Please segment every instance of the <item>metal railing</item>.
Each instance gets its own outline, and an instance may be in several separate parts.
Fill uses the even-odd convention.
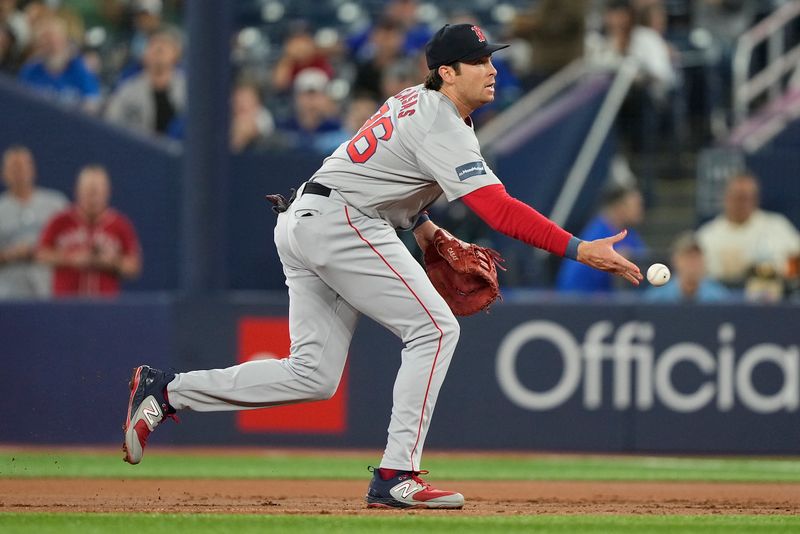
[[[772,100],[776,98],[783,92],[785,78],[800,64],[800,44],[786,51],[786,27],[800,17],[800,0],[795,0],[784,5],[740,36],[737,42],[733,60],[733,102],[734,126],[740,125],[747,117],[753,102],[767,92]],[[766,67],[757,73],[750,73],[752,59],[756,48],[766,42],[767,60]]]
[[[544,106],[587,72],[587,68],[583,59],[577,59],[556,73],[490,121],[486,125],[476,132],[482,151],[488,152],[495,143],[502,138],[516,125]]]
[[[611,85],[573,165],[563,185],[550,215],[551,220],[562,226],[566,223],[583,188],[605,140],[614,123],[620,108],[639,70],[638,60],[631,58],[627,58],[621,62]]]

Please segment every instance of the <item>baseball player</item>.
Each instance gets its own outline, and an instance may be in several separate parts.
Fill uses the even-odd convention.
[[[421,478],[422,452],[437,398],[459,337],[459,325],[447,303],[433,287],[425,271],[399,239],[395,230],[412,228],[418,244],[425,249],[438,228],[423,211],[443,193],[448,200],[461,199],[494,229],[546,250],[619,275],[637,285],[642,276],[638,268],[615,252],[612,246],[626,234],[582,242],[522,202],[510,197],[482,157],[469,114],[495,98],[495,73],[490,54],[508,45],[490,44],[478,26],[463,24],[444,26],[425,47],[430,72],[424,84],[411,87],[388,99],[358,133],[330,156],[278,216],[274,236],[288,286],[291,353],[287,359],[250,361],[230,368],[170,374],[143,365],[134,370],[125,431],[125,460],[136,465],[141,459],[147,437],[164,418],[182,409],[201,411],[242,410],[329,398],[336,391],[359,314],[367,315],[403,339],[402,362],[395,381],[387,444],[379,468],[375,468],[366,498],[369,507],[462,508],[465,499],[458,492],[435,489]]]

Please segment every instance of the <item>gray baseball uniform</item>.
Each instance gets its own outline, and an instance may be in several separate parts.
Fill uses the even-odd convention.
[[[337,148],[310,180],[333,191],[304,184],[288,211],[279,215],[274,237],[282,263],[290,298],[291,355],[287,359],[252,361],[225,369],[180,373],[168,386],[169,402],[175,407],[204,411],[248,409],[329,398],[336,391],[359,314],[364,313],[403,339],[402,362],[395,381],[388,442],[380,467],[402,470],[419,470],[424,442],[439,391],[458,340],[459,326],[448,306],[432,286],[424,270],[399,239],[395,229],[411,229],[419,213],[444,193],[450,201],[482,187],[500,182],[483,159],[472,126],[462,119],[453,103],[445,95],[416,85],[389,99],[351,140]]]

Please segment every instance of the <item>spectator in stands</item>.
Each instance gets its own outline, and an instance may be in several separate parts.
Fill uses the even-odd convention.
[[[328,76],[324,71],[314,68],[306,68],[297,77],[294,84],[294,115],[287,120],[279,122],[278,131],[289,140],[290,145],[298,147],[313,147],[317,135],[341,129],[341,123],[337,115],[336,105],[328,94]]]
[[[327,58],[318,48],[308,29],[304,27],[296,27],[283,44],[282,55],[274,68],[272,75],[273,88],[279,92],[287,91],[292,88],[298,75],[306,69],[313,69],[324,73],[328,81],[334,77],[334,71]]]
[[[531,56],[528,70],[522,78],[522,84],[527,89],[531,89],[553,74],[566,66],[573,61],[583,56],[588,6],[588,0],[539,0],[529,10],[521,12],[512,20],[511,29],[513,35],[528,42],[531,48]]]
[[[378,101],[372,98],[368,95],[361,95],[354,98],[349,102],[342,127],[337,130],[320,134],[316,138],[314,146],[320,153],[329,155],[342,143],[350,140],[359,130],[372,116],[377,110],[380,105]]]
[[[405,33],[405,39],[403,47],[404,51],[409,55],[414,54],[422,50],[433,34],[429,26],[419,19],[419,4],[418,0],[390,0],[386,5],[384,11],[384,16],[394,19],[400,23]]]
[[[230,142],[231,152],[238,153],[253,149],[264,143],[269,136],[275,131],[275,123],[272,115],[262,102],[259,87],[254,83],[243,81],[236,84],[231,97],[232,111],[231,115]]]
[[[49,13],[64,21],[67,29],[67,36],[68,40],[76,49],[79,53],[84,44],[85,38],[86,28],[83,20],[79,13],[70,5],[73,2],[62,2],[47,2]]]
[[[36,171],[33,157],[29,149],[23,146],[15,145],[5,150],[3,155],[2,172],[6,190],[0,197],[0,299],[41,298],[48,297],[51,293],[51,269],[34,262],[37,240],[42,229],[50,218],[67,205],[67,198],[59,192],[35,186]]]
[[[100,103],[100,89],[98,79],[87,68],[68,39],[66,23],[60,17],[48,16],[38,22],[35,28],[36,58],[25,65],[20,71],[19,78],[22,83],[54,97],[61,102],[73,105],[79,105],[89,112],[96,112]]]
[[[637,21],[639,26],[651,29],[661,36],[667,48],[672,69],[675,74],[673,83],[667,88],[663,99],[658,100],[658,106],[664,108],[662,122],[666,122],[670,132],[674,135],[677,146],[683,146],[688,134],[686,121],[688,113],[687,108],[688,97],[685,91],[684,74],[678,66],[683,63],[682,54],[678,46],[672,43],[668,37],[670,29],[669,16],[663,0],[640,0],[637,9]],[[662,129],[660,124],[656,124],[656,128]]]
[[[644,293],[645,300],[652,302],[687,302],[708,303],[729,300],[732,296],[728,289],[721,284],[706,275],[703,252],[693,232],[686,232],[678,237],[672,247],[672,279],[665,285],[660,287],[650,286]]]
[[[123,83],[111,96],[104,116],[112,122],[142,130],[161,133],[167,133],[184,111],[186,103],[186,81],[183,71],[178,68],[181,54],[181,38],[174,30],[163,28],[150,35],[143,59],[144,71]]]
[[[661,0],[637,0],[634,4],[636,15],[637,23],[644,27],[650,28],[666,39],[667,32],[669,28],[668,13],[663,1]],[[671,47],[671,45],[668,41],[667,45]]]
[[[680,51],[668,40],[669,22],[669,18],[667,10],[662,0],[640,0],[636,9],[636,20],[637,26],[650,29],[656,32],[662,39],[667,48],[669,54],[670,62],[673,66],[672,69],[675,75],[674,79],[673,88],[678,82],[678,72],[673,65],[680,63]]]
[[[406,88],[422,82],[419,71],[413,58],[405,58],[396,61],[383,70],[381,78],[381,95],[378,100],[382,102]]]
[[[740,287],[745,283],[749,274],[759,268],[769,268],[780,276],[786,275],[790,258],[800,254],[800,234],[790,221],[781,214],[759,209],[759,184],[754,174],[744,173],[732,177],[725,188],[722,213],[698,229],[698,240],[704,252],[708,271],[713,278],[729,286]]]
[[[19,4],[28,22],[29,27],[32,29],[31,40],[35,39],[34,35],[35,31],[34,28],[38,26],[39,22],[55,14],[54,6],[59,2],[52,2],[49,0],[20,0]]]
[[[13,42],[12,55],[21,60],[24,53],[30,45],[31,37],[31,30],[28,18],[18,7],[16,0],[0,0],[0,28],[4,27],[10,33],[10,38]],[[0,58],[2,58],[2,53],[0,53]]]
[[[138,237],[132,224],[126,217],[109,206],[111,189],[108,174],[101,165],[88,165],[81,169],[77,179],[74,205],[54,216],[49,222],[41,235],[37,257],[41,262],[54,266],[53,292],[55,296],[113,296],[119,293],[121,280],[136,278],[141,270],[141,255]]]
[[[117,84],[121,84],[128,79],[140,73],[144,67],[144,58],[151,35],[163,28],[164,24],[162,17],[163,5],[162,0],[132,0],[130,7],[132,33],[127,44],[127,57],[117,80]]]
[[[578,237],[585,240],[593,240],[599,236],[616,234],[624,229],[628,230],[627,236],[617,244],[617,248],[622,255],[628,258],[645,255],[646,250],[644,242],[634,228],[643,221],[644,210],[642,196],[638,189],[632,187],[614,186],[605,192],[599,213],[588,224]],[[563,260],[557,276],[556,286],[558,290],[568,292],[594,292],[609,293],[615,290],[612,277],[603,272],[594,270],[574,261]]]
[[[614,62],[624,59],[632,59],[638,68],[636,77],[626,96],[617,118],[618,127],[625,151],[638,158],[632,159],[631,165],[640,179],[648,205],[652,201],[655,172],[654,156],[659,138],[659,130],[669,116],[669,103],[677,83],[677,74],[672,64],[669,46],[663,37],[655,30],[637,24],[636,14],[630,0],[608,0],[604,15],[604,36],[592,35],[587,39],[587,53],[592,60],[599,63]]]
[[[704,36],[702,50],[705,62],[705,76],[704,85],[710,115],[712,132],[719,137],[728,131],[727,115],[730,105],[733,55],[737,39],[754,24],[759,10],[759,2],[751,0],[696,0],[691,3],[691,16],[696,35]]]
[[[390,0],[386,5],[378,20],[391,19],[400,25],[403,36],[403,43],[402,48],[405,56],[412,56],[422,50],[433,34],[429,27],[419,19],[419,2],[415,0]],[[347,44],[352,56],[358,60],[365,60],[371,56],[370,43],[371,25],[362,31],[358,32],[347,39]]]
[[[404,36],[400,24],[392,19],[384,18],[374,25],[370,35],[370,57],[357,63],[356,75],[352,87],[352,93],[357,94],[365,94],[377,100],[382,98],[382,89],[381,84],[383,72],[402,57],[403,53],[402,49]]]
[[[663,37],[654,29],[637,24],[636,12],[628,0],[610,0],[607,5],[604,17],[605,38],[598,41],[595,36],[589,42],[591,46],[590,52],[596,59],[600,60],[630,57],[635,60],[639,68],[637,83],[654,99],[661,102],[678,81],[671,60],[669,46]]]

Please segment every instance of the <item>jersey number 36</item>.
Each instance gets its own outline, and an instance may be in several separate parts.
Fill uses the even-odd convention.
[[[361,128],[358,132],[347,145],[347,152],[352,162],[359,164],[363,164],[372,157],[376,150],[379,140],[389,140],[393,133],[394,128],[390,116],[385,116],[389,109],[389,104],[384,104]]]

